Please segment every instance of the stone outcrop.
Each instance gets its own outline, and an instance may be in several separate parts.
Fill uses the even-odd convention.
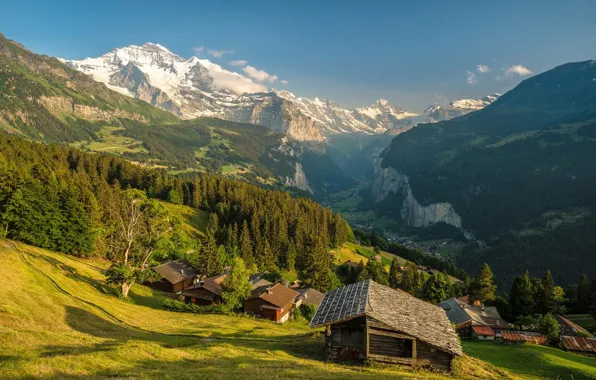
[[[456,212],[451,204],[446,202],[433,203],[428,205],[422,205],[418,202],[413,193],[407,176],[390,167],[382,168],[379,161],[375,169],[375,177],[372,188],[372,193],[376,203],[389,199],[391,194],[395,194],[399,202],[401,202],[400,217],[406,225],[417,227],[424,227],[440,221],[461,229],[462,219]]]
[[[126,118],[144,122],[146,121],[143,116],[118,109],[105,110],[88,105],[78,104],[71,98],[56,96],[51,97],[41,96],[38,101],[51,113],[59,117],[66,113],[66,114],[70,114],[86,120],[95,121],[107,121],[114,120],[118,118]]]
[[[296,162],[295,167],[295,174],[293,178],[289,177],[285,177],[285,185],[291,187],[295,187],[305,191],[307,191],[311,194],[314,194],[311,188],[310,188],[308,180],[302,166],[300,162]]]

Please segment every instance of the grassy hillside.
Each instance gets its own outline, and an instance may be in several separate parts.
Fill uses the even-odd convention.
[[[50,379],[123,377],[128,378],[341,378],[376,379],[393,378],[450,379],[451,375],[380,365],[367,366],[330,364],[323,361],[324,342],[322,337],[308,328],[305,323],[292,322],[284,325],[237,316],[179,314],[161,310],[160,305],[164,295],[143,286],[132,287],[132,302],[116,299],[111,288],[104,285],[103,273],[107,264],[100,260],[86,261],[8,241],[1,241],[0,256],[4,265],[0,283],[0,378],[22,379],[34,377]],[[592,377],[589,367],[595,361],[549,349],[518,347],[509,360],[495,361],[501,368],[497,368],[481,360],[465,357],[457,361],[457,377],[465,379],[505,379],[539,378],[546,373],[574,373],[575,379]],[[525,368],[514,368],[515,356],[521,353],[537,356],[544,368],[532,376]],[[490,358],[494,351],[478,350],[476,346],[465,344],[465,348],[480,358]],[[548,363],[549,355],[561,356],[565,361]],[[502,368],[511,368],[511,373]]]
[[[412,377],[417,378],[451,378],[440,374],[381,366],[366,367],[333,365],[322,361],[324,345],[322,337],[309,330],[306,324],[294,322],[283,325],[244,317],[180,314],[158,309],[164,295],[143,286],[133,286],[131,303],[114,297],[112,290],[104,285],[102,272],[107,267],[103,261],[85,261],[12,242],[1,241],[0,254],[4,267],[0,284],[0,378],[105,378],[110,377],[153,378],[352,378],[367,379]],[[478,362],[480,367],[475,369],[496,378],[497,371],[485,363]],[[470,359],[463,359],[459,364],[462,368],[471,368]],[[472,373],[465,369],[464,376],[470,379]]]

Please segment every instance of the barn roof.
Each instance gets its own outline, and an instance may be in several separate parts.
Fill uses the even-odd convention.
[[[593,338],[594,336],[584,328],[579,325],[560,315],[556,315],[556,318],[559,323],[560,334],[567,336],[584,336],[589,338]]]
[[[199,274],[197,270],[190,264],[185,260],[180,259],[154,267],[153,266],[153,270],[161,275],[169,282],[173,284],[176,284],[190,277],[194,277]]]
[[[495,332],[488,326],[478,325],[472,325],[472,330],[479,336],[495,336]]]
[[[445,310],[450,321],[457,326],[463,323],[470,322],[495,328],[509,328],[509,324],[504,320],[501,317],[496,307],[488,306],[484,308],[472,305],[461,299],[457,298],[451,298],[436,305]]]
[[[412,336],[433,346],[456,355],[462,355],[461,345],[454,330],[442,309],[419,299],[403,291],[390,288],[370,280],[366,280],[354,284],[348,285],[327,293],[317,311],[310,324],[313,328],[345,321],[365,315],[384,323],[399,331]]]
[[[204,289],[216,295],[221,296],[223,289],[223,283],[227,277],[227,273],[207,278],[195,284],[190,287],[185,289],[185,291],[191,291],[197,289]]]
[[[501,333],[504,341],[517,342],[523,343],[524,342],[543,345],[547,343],[547,337],[538,333],[527,332],[513,331],[509,331],[503,330]]]
[[[592,353],[596,353],[596,339],[592,338],[581,337],[575,336],[561,336],[560,339],[561,343],[565,349],[575,351],[587,352]]]

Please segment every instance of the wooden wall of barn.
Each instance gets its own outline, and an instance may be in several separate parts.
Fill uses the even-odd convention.
[[[442,351],[423,342],[418,340],[416,344],[417,360],[417,364],[421,366],[431,366],[436,369],[448,371],[452,370],[451,369],[451,363],[454,356],[452,354]]]
[[[341,361],[362,360],[366,357],[365,334],[365,328],[366,319],[362,317],[344,322],[331,325],[328,331],[326,342],[328,358],[335,361]]]

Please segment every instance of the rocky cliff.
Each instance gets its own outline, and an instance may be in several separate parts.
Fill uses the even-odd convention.
[[[379,161],[375,169],[375,176],[372,188],[372,192],[375,202],[390,201],[394,198],[396,202],[401,202],[400,214],[399,217],[406,225],[414,227],[424,227],[440,221],[461,229],[462,219],[456,212],[451,204],[446,202],[434,203],[427,205],[422,205],[418,202],[413,193],[407,176],[390,167],[382,168]]]

